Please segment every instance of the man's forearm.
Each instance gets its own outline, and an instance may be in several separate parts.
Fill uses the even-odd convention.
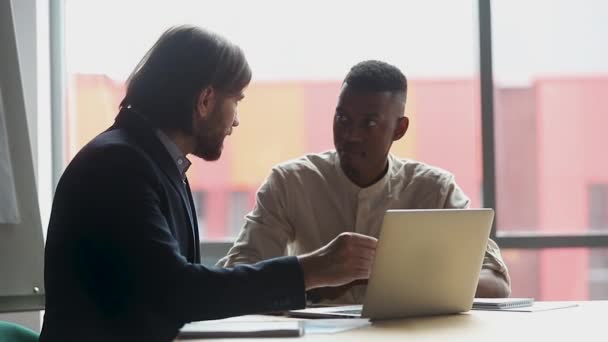
[[[510,287],[509,285],[502,275],[493,270],[489,269],[482,269],[480,273],[479,280],[476,292],[476,297],[488,298],[493,298],[508,297],[510,294]]]

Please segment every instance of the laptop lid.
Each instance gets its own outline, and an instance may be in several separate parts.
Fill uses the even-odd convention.
[[[494,209],[439,209],[435,210],[388,210],[384,217],[372,271],[369,281],[363,307],[362,316],[374,319],[381,319],[412,316],[456,313],[470,310],[472,305],[485,252],[494,216]]]

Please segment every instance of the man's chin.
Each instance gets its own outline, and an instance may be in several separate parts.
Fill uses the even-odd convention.
[[[361,164],[361,159],[356,156],[352,154],[339,154],[339,160],[341,165],[346,168],[350,169],[355,170],[355,171],[359,169]]]
[[[201,158],[205,160],[206,161],[210,161],[210,162],[219,160],[221,156],[221,153],[214,155],[208,155],[198,156]]]
[[[206,161],[216,161],[220,159],[222,152],[222,146],[218,147],[220,148],[210,149],[203,149],[195,151],[193,154],[198,157]]]

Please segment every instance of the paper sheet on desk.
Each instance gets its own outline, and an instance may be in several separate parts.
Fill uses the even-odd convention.
[[[12,166],[9,151],[8,138],[5,120],[5,113],[2,99],[1,88],[0,91],[0,224],[16,224],[20,223],[19,211],[18,211]]]
[[[342,332],[367,326],[371,324],[369,320],[361,318],[355,318],[337,319],[331,318],[333,319],[311,319],[303,321],[304,323],[304,329],[306,334],[330,334]]]
[[[472,310],[479,311],[497,311],[518,312],[536,312],[553,310],[569,308],[577,307],[579,305],[575,303],[564,303],[542,302],[535,302],[532,306],[516,308],[492,309],[478,309],[476,308]]]

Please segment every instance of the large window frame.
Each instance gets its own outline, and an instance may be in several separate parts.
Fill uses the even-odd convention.
[[[479,63],[482,134],[482,172],[483,207],[496,208],[497,201],[496,194],[495,141],[494,112],[494,91],[493,74],[491,0],[478,0],[479,56]],[[51,61],[51,96],[53,188],[55,188],[62,172],[64,163],[62,118],[65,111],[65,68],[63,26],[64,0],[50,1],[50,39]],[[497,232],[495,223],[492,228],[490,237],[503,249],[585,248],[608,247],[608,234],[592,232],[581,234],[546,234],[512,233],[502,234]],[[221,242],[201,242],[202,249],[205,253],[203,260],[208,264],[225,254],[232,244],[232,240]]]
[[[479,40],[479,50],[481,91],[482,139],[483,197],[483,207],[496,208],[496,193],[495,144],[494,108],[494,94],[492,48],[491,0],[478,0]],[[570,234],[543,234],[515,233],[501,234],[497,232],[495,222],[491,232],[491,238],[503,249],[533,249],[556,248],[576,248],[585,247],[589,248],[608,247],[608,234],[600,233]]]

